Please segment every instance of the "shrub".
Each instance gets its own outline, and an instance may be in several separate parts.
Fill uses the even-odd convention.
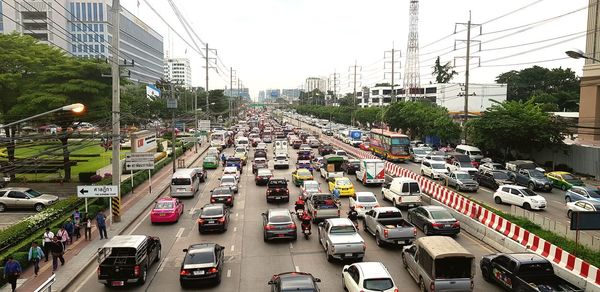
[[[112,178],[112,174],[110,173],[105,173],[103,177],[105,179]]]
[[[79,175],[79,182],[86,183],[92,183],[91,178],[91,177],[96,175],[96,172],[80,172]]]
[[[95,174],[90,177],[90,182],[92,183],[96,183],[102,180],[102,176]]]

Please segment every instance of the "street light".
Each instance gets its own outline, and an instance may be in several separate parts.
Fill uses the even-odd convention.
[[[587,56],[586,56],[584,52],[578,49],[573,49],[565,52],[568,56],[574,59],[581,59],[579,58],[589,59],[598,62],[600,62],[600,60],[597,59],[593,57]]]
[[[59,111],[71,111],[75,113],[82,113],[85,108],[84,104],[78,103],[74,103],[76,104],[72,104],[61,107],[42,113],[19,120],[2,126],[2,127],[6,128],[27,121]]]

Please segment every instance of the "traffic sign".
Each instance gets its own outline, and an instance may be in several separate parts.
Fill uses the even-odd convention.
[[[150,170],[154,169],[154,161],[127,161],[126,159],[126,169],[129,170],[133,171],[134,170]]]
[[[211,125],[210,120],[198,120],[197,130],[198,129],[200,131],[206,131],[206,132],[210,131],[210,129]]]
[[[177,107],[177,99],[167,99],[167,108],[170,109],[176,109]]]
[[[118,197],[118,186],[110,185],[101,185],[97,186],[77,186],[77,196],[81,198],[105,197]]]
[[[148,152],[136,152],[134,153],[127,153],[126,156],[126,161],[128,162],[141,161],[154,161],[154,153]]]

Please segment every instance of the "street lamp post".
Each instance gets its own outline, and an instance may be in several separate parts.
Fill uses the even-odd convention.
[[[587,56],[584,53],[584,52],[578,49],[572,49],[574,50],[569,50],[565,52],[569,57],[576,59],[580,59],[580,58],[592,60],[596,62],[600,62],[600,60],[597,59],[593,57]]]

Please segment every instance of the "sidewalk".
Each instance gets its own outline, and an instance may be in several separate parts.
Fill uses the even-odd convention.
[[[152,177],[153,185],[152,195],[148,197],[149,189],[149,182],[147,181],[135,188],[133,194],[129,194],[123,198],[122,207],[122,215],[121,222],[115,223],[109,226],[107,231],[109,238],[115,235],[122,234],[124,230],[132,224],[142,211],[152,204],[155,200],[170,184],[168,179],[172,173],[172,163],[162,169]],[[60,291],[69,285],[88,264],[95,260],[95,255],[98,249],[102,247],[106,241],[99,239],[99,235],[94,225],[92,229],[92,241],[85,241],[83,236],[72,244],[67,247],[64,257],[65,259],[65,266],[59,266],[56,272],[56,281],[52,286],[52,290]],[[39,275],[35,277],[32,265],[22,273],[21,277],[17,282],[17,291],[33,291],[51,276],[52,272],[52,261],[50,257],[48,262],[41,261]],[[185,159],[185,165],[190,166],[208,149],[207,145],[203,145],[198,148],[198,153],[195,153],[193,148],[189,150],[182,156],[177,159]],[[6,285],[0,289],[0,292],[10,292],[10,285]]]

